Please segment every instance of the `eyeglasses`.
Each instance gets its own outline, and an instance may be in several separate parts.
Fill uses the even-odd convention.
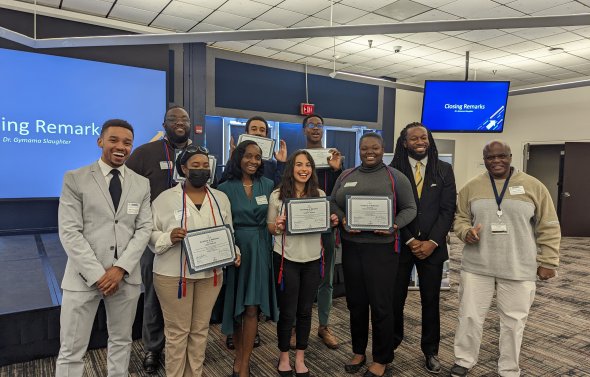
[[[308,122],[305,127],[309,129],[315,129],[313,128],[321,129],[325,126],[321,123],[316,123]]]
[[[179,118],[173,117],[168,117],[164,120],[168,123],[177,123],[181,122],[182,123],[190,123],[190,119],[186,117]]]
[[[198,153],[209,154],[209,150],[205,147],[203,146],[199,146],[191,145],[186,148],[184,152],[187,153]]]
[[[491,162],[495,160],[496,159],[504,160],[508,159],[513,155],[509,154],[500,154],[496,155],[492,155],[484,156],[484,159],[489,162]]]

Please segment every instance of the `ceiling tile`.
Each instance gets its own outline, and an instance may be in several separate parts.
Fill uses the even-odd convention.
[[[590,13],[590,7],[579,3],[574,1],[572,1],[565,4],[558,5],[548,9],[533,13],[534,16],[559,15],[566,15],[575,14]]]
[[[558,53],[560,54],[555,54],[543,57],[537,58],[537,60],[543,62],[559,66],[565,67],[569,65],[575,65],[584,64],[588,62],[588,60],[571,54],[563,53]]]
[[[307,15],[313,15],[322,10],[330,7],[331,3],[329,0],[286,0],[277,5],[280,8],[285,9]]]
[[[308,17],[307,15],[275,7],[258,17],[258,21],[259,20],[287,27],[299,22]]]
[[[498,37],[507,34],[502,31],[494,29],[490,30],[474,30],[462,33],[457,35],[458,38],[465,39],[474,42],[479,42],[484,40]]]
[[[590,38],[590,27],[583,27],[585,28],[578,29],[574,32],[587,38]]]
[[[163,10],[163,14],[188,19],[195,20],[195,23],[202,20],[213,12],[211,9],[203,7],[181,2],[182,1],[173,1]]]
[[[300,44],[295,45],[287,49],[288,52],[292,52],[308,56],[313,55],[318,52],[323,50],[323,48],[300,43]]]
[[[413,58],[415,59],[404,62],[404,64],[411,65],[414,67],[421,67],[433,64],[434,62],[424,58]]]
[[[422,44],[428,44],[444,39],[448,38],[448,36],[444,34],[437,32],[426,32],[422,33],[418,33],[407,36],[402,39],[415,43]],[[466,44],[470,42],[465,42]]]
[[[333,11],[333,21],[340,23],[347,23],[364,15],[368,12],[359,9],[344,5],[340,4],[335,4]],[[326,20],[330,20],[330,9],[325,9],[322,11],[318,12],[315,16]]]
[[[511,34],[519,36],[526,39],[535,40],[538,38],[541,38],[554,35],[563,33],[563,29],[556,27],[548,27],[544,28],[536,28],[514,29],[509,29],[503,30],[511,33]]]
[[[405,22],[433,21],[452,20],[458,19],[461,17],[436,9],[431,10],[427,11],[418,15],[405,20]],[[461,33],[459,32],[453,32],[456,33]]]
[[[347,55],[340,58],[338,59],[340,60],[347,63],[357,65],[357,64],[361,64],[372,59],[372,58],[369,57],[356,54],[350,54],[352,55]]]
[[[257,46],[251,46],[242,51],[242,53],[254,55],[259,56],[268,57],[274,54],[276,54],[276,51],[268,49],[263,47]]]
[[[501,49],[508,52],[516,54],[520,53],[534,50],[539,49],[544,47],[544,46],[535,42],[531,41],[525,41],[523,42],[514,44],[502,47]]]
[[[216,9],[228,0],[177,0],[175,1],[180,1],[189,4],[207,8],[212,9]],[[146,2],[150,2],[153,0],[140,0]],[[160,1],[162,0],[158,0],[156,1]]]
[[[453,2],[457,0],[414,0],[415,2],[420,3],[426,5],[430,7],[437,8],[439,7]]]
[[[431,64],[424,66],[424,68],[428,68],[433,71],[438,71],[440,70],[452,68],[452,66],[444,63],[436,62],[438,63]]]
[[[584,49],[572,51],[571,50],[570,54],[576,56],[584,58],[590,60],[590,49],[586,48],[588,49]]]
[[[509,3],[509,7],[517,10],[522,12],[526,14],[531,14],[569,2],[570,0],[517,0]]]
[[[456,48],[470,44],[472,42],[459,38],[453,37],[449,37],[445,35],[445,39],[442,39],[431,43],[427,43],[428,46],[441,49],[442,50],[452,50]]]
[[[526,16],[524,13],[510,8],[506,6],[497,6],[490,9],[486,9],[485,12],[479,13],[474,14],[470,16],[471,19],[490,18],[498,18],[517,17],[521,17]]]
[[[351,53],[357,53],[361,51],[369,49],[368,46],[364,46],[356,43],[350,42],[345,42],[336,46],[336,51],[340,53],[340,52]]]
[[[285,28],[281,25],[259,20],[260,19],[256,19],[251,21],[247,24],[241,27],[240,30],[253,30],[272,29],[281,29]]]
[[[329,48],[333,47],[336,42],[336,45],[341,44],[342,42],[338,40],[334,41],[334,38],[330,37],[314,37],[316,38],[311,38],[305,43],[314,46],[325,48]]]
[[[537,59],[535,58],[537,58],[546,56],[554,54],[554,52],[550,52],[548,48],[544,47],[542,48],[529,51],[521,52],[518,54],[529,58]]]
[[[269,5],[274,6],[275,6],[282,2],[284,0],[256,0],[254,1]]]
[[[471,0],[458,0],[451,3],[439,7],[440,10],[449,13],[462,17],[468,18],[471,17],[484,14],[491,9],[497,7],[498,4],[490,0],[479,0],[475,1]]]
[[[106,16],[113,4],[113,0],[109,1],[95,0],[63,0],[61,7],[61,9],[73,11],[76,11],[87,14],[101,16]]]
[[[229,28],[235,30],[247,24],[252,19],[220,11],[216,11],[211,14],[202,21],[209,24],[217,25]]]
[[[153,0],[149,1],[141,0],[118,0],[116,3],[115,8],[120,5],[128,7],[142,9],[148,11],[155,12],[159,13],[171,0]]]
[[[473,57],[478,59],[485,60],[494,59],[510,55],[512,54],[500,50],[494,49],[491,50],[476,52],[470,52],[470,57]]]
[[[419,46],[417,47],[412,49],[406,50],[402,50],[405,55],[413,56],[418,57],[426,57],[429,55],[437,53],[441,51],[435,48],[424,46]]]
[[[391,65],[390,61],[386,59],[372,59],[370,60],[365,62],[361,65],[374,69],[386,67]]]
[[[37,4],[55,8],[58,8],[61,2],[61,0],[37,0]],[[23,0],[26,2],[30,3],[34,3],[34,0]]]
[[[583,39],[581,36],[572,32],[567,32],[563,33],[545,37],[534,40],[538,43],[543,44],[547,46],[551,46],[558,47],[563,44]]]
[[[569,53],[579,50],[581,50],[590,48],[590,39],[581,39],[583,40],[578,40],[576,41],[563,44],[560,44],[559,47],[563,47],[566,52],[571,52]]]
[[[186,32],[195,26],[196,21],[182,18],[168,15],[164,14],[160,14],[151,24],[150,26],[158,27],[182,32]]]
[[[509,34],[507,34],[494,38],[484,40],[478,43],[483,45],[495,48],[500,48],[506,46],[512,45],[518,43],[525,42],[526,40],[517,36]]]
[[[326,64],[326,59],[322,59],[320,58],[307,56],[298,60],[297,63],[303,64],[307,63],[309,65],[316,66],[320,66],[324,64]]]
[[[376,47],[390,42],[394,41],[394,38],[384,35],[363,35],[351,40],[352,42],[361,44],[369,46],[368,45],[368,41],[371,40],[372,42],[372,47]]]
[[[399,21],[403,21],[409,18],[416,16],[425,12],[432,9],[431,7],[415,2],[411,0],[399,0],[390,4],[378,9],[374,11],[374,13],[390,18],[392,18]]]
[[[571,66],[569,68],[570,70],[585,74],[590,74],[590,62],[584,64]]]
[[[372,12],[377,9],[381,8],[392,3],[396,2],[398,0],[369,0],[371,1],[363,0],[341,0],[340,3],[346,5],[367,11]]]
[[[530,60],[528,58],[517,55],[508,55],[506,56],[492,59],[488,59],[489,62],[506,65],[510,65],[515,62]]]
[[[382,48],[372,48],[361,51],[357,54],[373,58],[380,58],[390,56],[394,54],[394,52],[390,50],[380,49]]]
[[[297,43],[291,41],[280,39],[274,39],[270,40],[263,40],[256,45],[263,47],[282,51],[287,49],[291,47]]]
[[[242,42],[234,41],[224,41],[222,42],[216,42],[214,45],[215,47],[222,48],[235,51],[240,52],[250,47],[250,45]]]
[[[353,25],[372,24],[382,24],[395,23],[399,22],[397,21],[396,20],[379,15],[373,13],[369,13],[352,21],[347,24],[349,24]]]
[[[307,17],[301,21],[291,26],[292,27],[296,28],[301,27],[308,27],[325,26],[329,26],[329,21],[319,18],[311,16],[310,16],[308,17]],[[335,23],[334,23],[334,25],[340,25]]]
[[[134,8],[117,3],[113,8],[110,13],[108,18],[122,20],[140,24],[147,25],[158,15],[156,12],[152,12],[148,11],[142,9]]]
[[[259,3],[254,1],[248,0],[229,0],[217,9],[221,11],[237,15],[254,19],[270,9],[271,9],[271,6]]]
[[[419,44],[414,43],[404,40],[394,40],[394,41],[378,46],[380,49],[384,49],[393,52],[399,47],[403,47],[399,50],[402,51],[402,52],[419,46]]]
[[[190,31],[193,32],[208,32],[219,31],[223,31],[234,30],[229,28],[217,25],[213,25],[208,23],[202,22],[193,27]]]
[[[462,58],[464,61],[464,57],[458,54],[445,51],[440,52],[429,55],[428,55],[427,59],[438,62],[444,62],[449,60]]]

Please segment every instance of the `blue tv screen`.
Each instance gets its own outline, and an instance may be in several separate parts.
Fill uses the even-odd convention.
[[[510,82],[504,81],[429,81],[425,82],[422,113],[422,123],[433,132],[461,132],[484,133],[498,133],[503,131],[509,86]]]
[[[134,128],[134,148],[158,136],[166,107],[166,72],[156,70],[4,49],[0,49],[0,142],[0,169],[2,176],[0,187],[0,199],[33,198],[52,198],[60,195],[64,172],[98,161],[101,151],[97,143],[102,124],[108,119],[117,118],[127,120]]]

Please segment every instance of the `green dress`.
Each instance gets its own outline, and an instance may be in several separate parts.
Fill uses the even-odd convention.
[[[225,294],[223,309],[222,332],[228,335],[234,333],[234,324],[238,321],[245,310],[245,306],[259,306],[262,313],[270,319],[276,322],[278,318],[278,308],[276,299],[272,259],[272,239],[267,227],[268,198],[273,190],[274,183],[269,179],[262,177],[253,181],[253,194],[251,199],[246,195],[241,180],[230,180],[219,185],[218,189],[227,195],[231,203],[232,217],[236,244],[239,248],[241,253],[241,265],[237,268],[233,266],[228,267],[224,276]]]

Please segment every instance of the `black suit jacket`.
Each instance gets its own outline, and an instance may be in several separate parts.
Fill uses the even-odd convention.
[[[402,251],[400,257],[402,261],[410,259],[414,257],[406,242],[412,238],[419,240],[433,240],[439,245],[425,261],[435,264],[443,263],[448,257],[448,251],[446,241],[446,237],[452,226],[456,207],[456,189],[454,173],[450,164],[438,159],[439,171],[434,181],[429,178],[428,169],[433,167],[428,162],[426,166],[427,171],[420,200],[418,197],[413,175],[408,177],[412,185],[414,196],[417,206],[417,216],[410,224],[401,229]]]

